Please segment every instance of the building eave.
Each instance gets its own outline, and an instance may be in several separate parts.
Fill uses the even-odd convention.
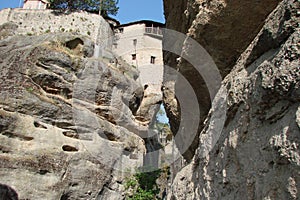
[[[28,1],[40,1],[46,4],[48,4],[50,3],[46,0],[24,0],[24,3]]]
[[[158,22],[150,20],[140,20],[138,21],[132,22],[124,24],[122,24],[118,26],[114,27],[116,28],[120,28],[133,25],[138,24],[153,24],[155,26],[161,27],[165,27],[165,24]]]

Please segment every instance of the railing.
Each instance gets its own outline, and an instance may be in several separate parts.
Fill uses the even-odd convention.
[[[160,35],[162,36],[163,34],[162,29],[158,27],[146,27],[145,29],[145,33],[149,34]]]

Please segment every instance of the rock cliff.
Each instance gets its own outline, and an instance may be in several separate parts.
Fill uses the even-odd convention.
[[[180,1],[164,0],[167,28],[184,33],[183,46],[179,54],[164,52],[165,67],[163,93],[165,106],[174,136],[179,129],[183,134],[174,141],[189,164],[178,171],[179,160],[172,164],[174,179],[166,191],[168,199],[299,199],[300,169],[300,62],[299,0],[236,1],[216,0],[186,0]],[[161,147],[155,142],[145,144],[152,118],[161,99],[160,95],[152,96],[138,82],[138,71],[120,60],[112,62],[112,58],[98,57],[102,44],[106,49],[112,42],[102,41],[101,37],[111,34],[106,23],[104,32],[100,25],[95,33],[71,31],[67,33],[59,26],[55,26],[56,33],[44,29],[44,23],[39,24],[38,31],[29,32],[29,24],[19,22],[26,18],[26,10],[5,10],[3,23],[0,27],[0,90],[0,199],[124,199],[124,172],[142,165],[145,152]],[[216,84],[213,93],[205,78],[187,58],[196,55],[188,38],[192,38],[206,49],[216,64],[220,77],[211,77],[211,83],[220,82]],[[178,78],[175,73],[183,75],[195,93],[200,113],[193,107],[186,113],[181,112],[185,105],[180,104],[176,87]],[[184,134],[191,127],[183,127],[190,124],[197,127],[195,137],[189,138],[190,133]],[[73,20],[85,22],[78,12]],[[170,38],[164,37],[165,48]],[[191,141],[189,149],[184,149],[187,143]],[[195,100],[187,98],[187,105]],[[162,184],[166,186],[167,174]],[[110,55],[101,50],[101,55]]]
[[[272,0],[260,2],[246,1],[234,1],[214,0],[210,1],[200,0],[187,0],[178,2],[166,0],[164,2],[166,22],[166,27],[186,34],[197,41],[212,57],[219,70],[222,77],[226,76],[231,70],[236,60],[256,36],[268,15],[277,5],[280,0]],[[175,55],[168,52],[164,52],[165,64],[181,70],[181,74],[186,77],[193,88],[197,96],[201,112],[200,126],[199,130],[203,129],[202,124],[209,110],[211,102],[209,91],[201,75],[196,76],[198,73],[190,63],[183,59],[180,63],[176,62],[176,58],[181,55]],[[179,112],[175,106],[167,106],[172,104],[172,97],[165,97],[166,107],[169,112],[168,116],[172,124],[173,132],[178,132],[178,118]],[[186,159],[190,160],[192,157],[197,145],[196,139],[187,152],[183,152]],[[174,90],[172,84],[170,85],[165,81],[166,90]],[[186,54],[192,54],[187,46],[185,48]],[[165,71],[165,76],[168,76],[169,71]],[[171,93],[166,91],[166,94]]]
[[[122,172],[143,165],[143,155],[146,151],[144,141],[140,136],[147,133],[148,124],[140,121],[133,115],[137,109],[146,109],[139,106],[143,103],[143,87],[137,83],[138,72],[133,68],[125,63],[113,64],[104,58],[94,58],[94,44],[88,37],[72,33],[50,33],[32,36],[24,35],[15,35],[19,25],[12,23],[1,24],[0,59],[0,171],[1,176],[0,195],[1,199],[28,199],[104,199],[122,199],[124,177]]]
[[[209,97],[207,90],[193,72],[191,65],[184,61],[176,64],[175,60],[176,56],[165,51],[165,62],[177,69],[181,70],[194,87],[194,90],[200,99],[200,105],[205,111],[202,116],[197,144],[185,156],[192,161],[178,173],[169,192],[168,199],[299,199],[300,169],[300,129],[299,120],[300,98],[300,32],[299,25],[300,17],[299,13],[300,3],[294,0],[272,1],[197,1],[171,1],[165,0],[165,10],[168,28],[184,32],[199,42],[211,55],[224,79],[210,107],[210,101],[202,97]],[[178,127],[180,111],[174,102],[174,86],[170,82],[166,82],[165,93],[165,102],[174,131]],[[220,118],[213,116],[221,109],[226,109],[226,117],[222,131],[218,135],[214,135],[214,127],[220,122]]]

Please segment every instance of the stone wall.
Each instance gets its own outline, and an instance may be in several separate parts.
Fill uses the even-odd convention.
[[[109,24],[101,16],[81,11],[77,12],[68,13],[51,10],[44,10],[22,9],[16,8],[18,9],[5,9],[0,11],[0,25],[9,22],[14,22],[19,26],[17,30],[19,34],[33,35],[37,34],[39,35],[44,33],[53,32],[75,32],[82,35],[90,37],[98,45],[110,49],[112,45],[112,37],[113,33]]]

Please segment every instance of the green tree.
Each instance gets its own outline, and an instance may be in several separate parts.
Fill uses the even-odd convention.
[[[117,6],[118,2],[118,0],[49,0],[51,9],[60,9],[79,10],[84,10],[90,12],[99,12],[99,10],[101,10],[101,14],[105,16],[110,15],[108,14],[115,15],[119,12],[118,11],[119,7]]]

